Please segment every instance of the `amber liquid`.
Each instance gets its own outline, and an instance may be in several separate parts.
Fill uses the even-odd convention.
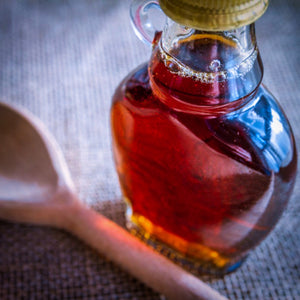
[[[197,78],[182,73],[173,62],[162,56],[158,47],[153,54],[150,64],[142,66],[127,77],[116,91],[111,112],[114,154],[122,191],[129,208],[127,216],[136,232],[151,240],[158,240],[171,249],[180,260],[185,259],[206,272],[221,274],[232,270],[246,254],[251,249],[267,235],[279,218],[286,204],[287,198],[280,200],[280,195],[289,193],[294,179],[295,171],[295,156],[289,165],[277,172],[270,170],[241,123],[232,121],[227,114],[248,102],[256,91],[250,83],[250,78],[220,78],[222,72],[213,78]],[[193,47],[188,42],[180,47],[182,53],[175,51],[176,57],[186,57],[185,51],[189,51],[194,70],[206,72],[206,61],[219,60],[221,64],[230,49],[230,45],[206,39],[200,40],[193,57]]]

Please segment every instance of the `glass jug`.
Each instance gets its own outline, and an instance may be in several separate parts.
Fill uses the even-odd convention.
[[[150,10],[160,7],[157,1],[133,1],[131,13],[136,32],[145,41],[153,41],[152,55],[149,62],[140,66],[126,77],[115,91],[111,112],[111,122],[114,158],[124,199],[127,204],[127,225],[132,232],[169,257],[195,273],[206,273],[221,275],[236,269],[251,250],[263,240],[276,224],[286,206],[295,181],[297,160],[294,138],[289,124],[282,110],[273,96],[261,83],[263,75],[263,67],[257,47],[253,23],[226,30],[201,30],[180,24],[167,17],[163,32],[157,31],[149,21]]]

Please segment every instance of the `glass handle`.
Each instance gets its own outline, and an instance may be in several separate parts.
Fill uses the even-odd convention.
[[[162,11],[157,0],[133,0],[131,4],[130,11],[131,22],[136,35],[138,36],[138,38],[146,44],[151,45],[155,36],[155,33],[163,30],[163,28],[166,22],[166,17]]]

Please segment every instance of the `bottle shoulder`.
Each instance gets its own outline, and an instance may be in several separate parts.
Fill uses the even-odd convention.
[[[148,63],[143,63],[130,72],[121,82],[116,89],[113,98],[113,102],[117,102],[126,100],[130,100],[139,101],[143,98],[147,98],[151,93],[151,88],[149,83],[148,68]]]
[[[244,130],[252,141],[253,145],[261,155],[262,158],[267,169],[276,172],[281,168],[288,166],[292,161],[296,159],[296,153],[294,136],[288,120],[283,110],[276,99],[268,90],[264,85],[260,85],[254,99],[242,108],[226,116],[226,121],[239,124]]]
[[[127,75],[119,85],[114,93],[112,107],[118,105],[137,115],[145,116],[146,115],[157,114],[166,109],[166,108],[153,93],[150,83],[148,71],[148,63],[144,63],[135,69]]]

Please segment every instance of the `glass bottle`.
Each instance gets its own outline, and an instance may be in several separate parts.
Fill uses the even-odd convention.
[[[236,269],[251,250],[263,240],[276,224],[286,206],[295,181],[297,160],[294,138],[289,124],[282,110],[273,96],[262,84],[263,68],[256,42],[254,24],[238,24],[228,20],[232,28],[221,31],[214,21],[209,31],[182,24],[168,18],[163,32],[156,32],[150,61],[140,66],[126,77],[116,90],[111,111],[111,121],[114,157],[123,196],[127,204],[127,223],[130,230],[156,248],[195,273],[206,273],[221,275]],[[133,7],[136,29],[140,36],[149,40],[149,34],[153,29],[147,19],[147,11],[157,5],[156,1],[134,1]]]

